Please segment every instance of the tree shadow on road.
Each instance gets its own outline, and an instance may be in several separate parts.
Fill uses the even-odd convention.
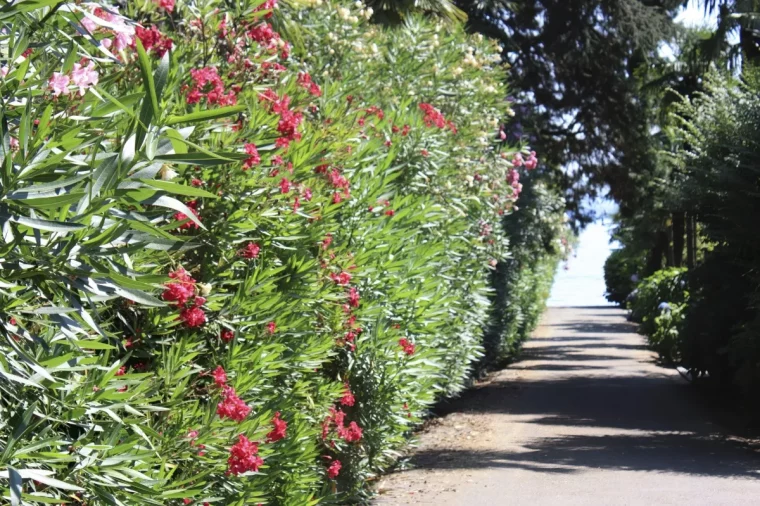
[[[702,437],[691,434],[672,434],[652,433],[639,435],[577,435],[539,439],[529,443],[519,451],[481,452],[466,450],[431,450],[418,452],[412,460],[417,468],[435,469],[517,468],[543,473],[570,473],[581,472],[585,469],[603,469],[674,473],[705,476],[744,478],[759,478],[760,460],[753,453],[737,444],[711,437]]]

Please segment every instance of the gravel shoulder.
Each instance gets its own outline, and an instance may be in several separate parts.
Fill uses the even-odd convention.
[[[705,399],[674,370],[660,367],[619,308],[549,308],[518,362],[495,374],[446,407],[447,414],[430,422],[420,435],[410,461],[411,469],[386,476],[377,486],[376,505],[559,505],[744,505],[760,505],[760,455],[745,441],[727,436],[705,405]]]

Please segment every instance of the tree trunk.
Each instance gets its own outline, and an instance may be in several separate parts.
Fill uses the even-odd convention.
[[[664,230],[658,233],[654,248],[650,251],[648,260],[647,261],[646,272],[644,277],[647,277],[651,275],[662,268],[662,262],[663,258],[666,254],[668,245],[668,235]]]
[[[695,219],[693,215],[689,214],[688,213],[686,221],[687,250],[687,266],[690,270],[694,267],[696,259],[695,224]]]
[[[744,60],[741,67],[744,69],[750,68],[750,64],[757,64],[760,60],[760,49],[756,43],[751,27],[742,27],[740,30],[740,46]]]
[[[685,212],[677,212],[673,214],[673,225],[672,229],[673,237],[673,264],[677,267],[682,267],[683,263],[684,236],[685,222]]]

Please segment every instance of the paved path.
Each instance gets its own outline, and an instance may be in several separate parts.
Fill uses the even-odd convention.
[[[673,370],[659,367],[621,310],[606,308],[550,308],[519,362],[500,372],[448,407],[449,414],[433,422],[423,434],[412,461],[414,469],[386,477],[378,486],[377,505],[489,505],[711,505],[760,505],[760,457],[739,440],[723,436],[707,410],[704,399]]]

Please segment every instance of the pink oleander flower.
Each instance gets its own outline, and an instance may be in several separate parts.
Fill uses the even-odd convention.
[[[98,73],[95,69],[95,64],[91,61],[85,67],[78,63],[75,63],[71,75],[71,81],[73,85],[79,87],[79,93],[82,97],[91,86],[97,85],[99,78]]]
[[[71,92],[68,88],[71,80],[70,80],[69,76],[58,72],[54,72],[48,83],[53,92],[53,96],[67,95]]]

